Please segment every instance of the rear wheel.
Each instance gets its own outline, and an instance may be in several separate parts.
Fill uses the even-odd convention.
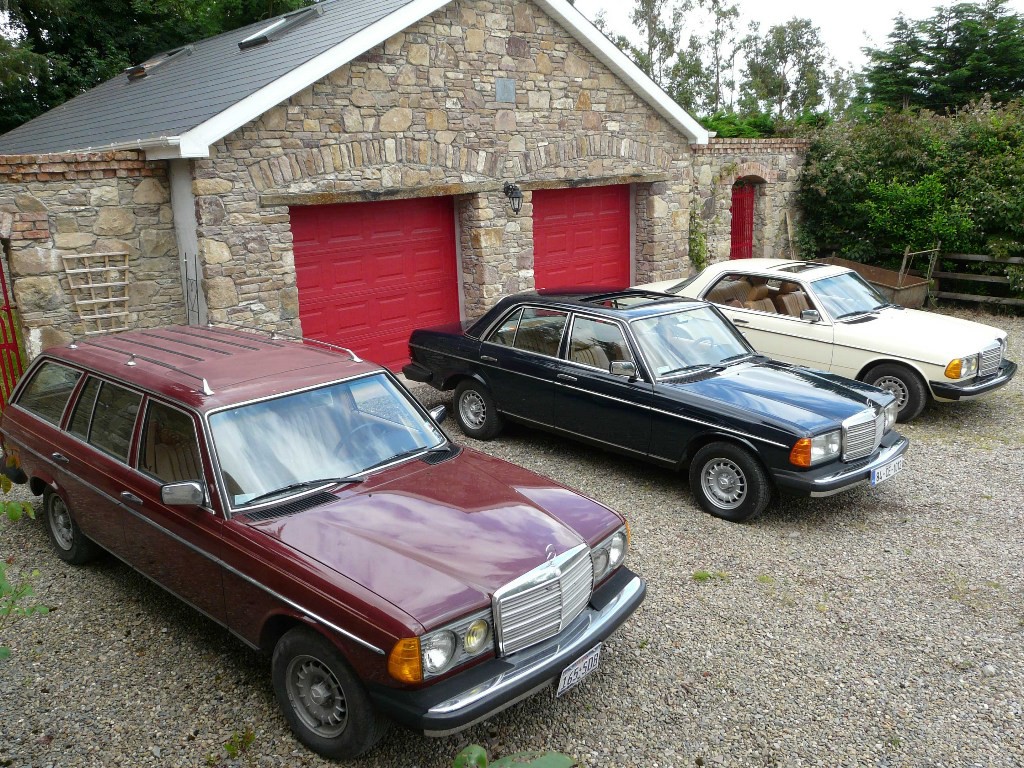
[[[456,419],[461,429],[467,436],[481,440],[487,440],[497,435],[502,427],[502,420],[490,390],[485,386],[473,379],[465,379],[457,387],[455,393],[455,411]]]
[[[706,512],[732,522],[743,522],[754,518],[766,509],[771,497],[771,487],[768,477],[758,461],[747,449],[727,442],[714,442],[700,449],[692,460],[689,472],[690,485],[696,501]]]
[[[296,627],[285,634],[275,646],[272,663],[272,676],[275,693],[285,718],[300,741],[318,754],[331,759],[352,759],[363,755],[375,746],[387,731],[388,722],[374,708],[365,689],[337,648],[316,632],[304,627]]]
[[[928,394],[924,383],[915,372],[903,365],[886,363],[873,367],[864,375],[863,380],[867,383],[892,393],[896,397],[899,409],[897,418],[898,422],[907,422],[917,417],[927,404]]]
[[[44,507],[47,530],[54,549],[59,557],[70,564],[81,565],[97,557],[102,550],[91,540],[84,535],[73,518],[68,507],[62,498],[51,489],[46,489],[44,497]]]

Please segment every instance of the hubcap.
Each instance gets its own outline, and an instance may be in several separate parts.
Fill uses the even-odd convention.
[[[286,671],[286,689],[291,706],[305,726],[321,737],[334,738],[343,732],[347,724],[347,704],[340,684],[330,668],[318,659],[303,655],[291,660]]]
[[[905,382],[896,377],[888,376],[884,376],[874,382],[874,386],[878,387],[894,395],[897,401],[898,409],[901,410],[905,407],[908,399],[908,391]]]
[[[483,427],[486,421],[486,405],[483,399],[479,393],[473,390],[466,390],[460,399],[459,406],[460,414],[464,423],[475,429],[479,429]]]
[[[73,524],[67,507],[59,496],[54,496],[50,504],[49,515],[50,526],[56,543],[62,550],[69,550],[73,547],[74,537]]]
[[[734,509],[742,504],[747,492],[747,485],[745,476],[739,466],[727,459],[721,458],[715,458],[706,463],[702,471],[703,484],[706,495],[713,504],[722,509]]]

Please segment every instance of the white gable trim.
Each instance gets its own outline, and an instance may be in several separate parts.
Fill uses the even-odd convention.
[[[302,65],[180,136],[179,157],[207,157],[212,144],[253,120],[367,51],[414,24],[447,4],[451,0],[414,0]]]
[[[219,114],[177,137],[170,137],[163,146],[146,149],[148,159],[167,159],[177,157],[208,157],[211,145],[392,36],[406,29],[447,4],[451,0],[414,0],[406,5],[238,102]],[[693,144],[708,144],[708,132],[672,99],[576,9],[564,0],[534,0],[539,7],[555,19],[597,58],[607,66]]]
[[[709,133],[617,47],[574,7],[564,0],[534,0],[534,2],[563,26],[597,58],[629,85],[653,108],[694,144],[709,144]]]

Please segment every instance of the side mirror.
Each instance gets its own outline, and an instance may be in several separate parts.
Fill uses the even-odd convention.
[[[811,309],[801,310],[800,319],[807,322],[816,323],[821,321],[820,313],[816,310]]]
[[[429,415],[435,423],[440,424],[446,420],[447,416],[447,409],[445,405],[439,405],[429,411]]]
[[[185,481],[169,483],[161,486],[161,501],[168,506],[202,506],[206,500],[206,495],[202,484],[196,481]]]
[[[610,374],[625,377],[632,381],[638,378],[636,363],[629,361],[614,361],[610,363],[609,370]]]

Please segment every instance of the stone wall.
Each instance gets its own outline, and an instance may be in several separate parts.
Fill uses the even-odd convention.
[[[152,326],[184,321],[184,306],[164,163],[145,162],[138,152],[109,153],[0,157],[0,239],[4,239],[12,292],[20,316],[29,358],[51,344],[65,343],[84,334],[87,328],[77,310],[62,256],[102,252],[128,253],[128,327]]]
[[[210,318],[298,328],[289,206],[435,194],[455,196],[463,272],[462,291],[467,316],[475,317],[492,304],[500,294],[534,287],[531,188],[572,184],[632,183],[636,192],[636,274],[641,281],[677,275],[686,261],[692,156],[688,141],[533,3],[456,0],[217,143],[210,158],[195,162],[200,248]],[[522,214],[512,216],[500,189],[505,180],[516,180],[525,192]]]
[[[790,231],[794,237],[798,211],[795,198],[809,142],[802,140],[713,138],[708,145],[693,147],[693,170],[695,181],[695,200],[707,237],[708,263],[729,259],[731,240],[731,223],[732,186],[739,178],[757,182],[754,229],[754,257],[792,258],[796,255],[791,244]]]

